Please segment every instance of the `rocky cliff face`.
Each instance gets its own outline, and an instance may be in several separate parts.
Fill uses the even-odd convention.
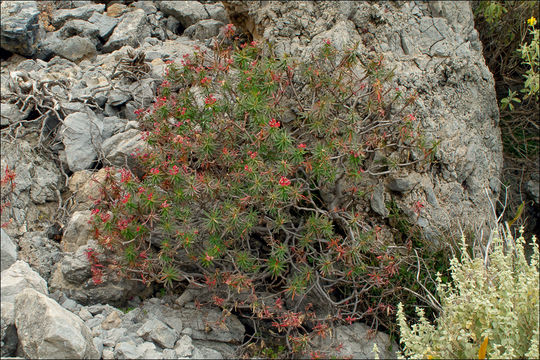
[[[394,86],[417,93],[416,117],[427,141],[439,145],[430,167],[408,167],[391,177],[373,177],[369,203],[374,223],[390,229],[387,204],[392,201],[437,247],[460,229],[478,230],[492,220],[492,202],[499,196],[502,155],[493,79],[484,62],[468,2],[437,1],[425,2],[295,1],[234,1],[214,2],[146,1],[106,4],[89,1],[55,2],[56,8],[44,9],[39,2],[3,1],[1,26],[3,60],[1,72],[1,170],[14,169],[17,175],[12,193],[1,196],[12,203],[2,214],[2,270],[2,356],[20,355],[30,357],[172,358],[177,357],[207,358],[234,357],[237,344],[243,340],[245,328],[234,316],[230,317],[227,330],[207,324],[219,321],[219,312],[197,310],[193,295],[186,304],[166,298],[130,301],[128,305],[136,309],[125,314],[107,303],[126,306],[126,300],[144,290],[144,286],[110,278],[108,284],[96,285],[91,281],[92,267],[87,254],[95,245],[87,223],[91,206],[99,194],[98,182],[104,180],[102,167],[130,165],[130,154],[143,146],[134,111],[151,105],[157,85],[162,82],[166,61],[178,61],[198,47],[205,49],[229,19],[251,38],[271,42],[278,56],[290,55],[307,62],[326,40],[341,50],[358,42],[360,52],[370,56],[383,55],[386,66],[395,70]],[[354,328],[342,327],[340,335],[352,357],[371,357],[372,342],[359,345],[358,336],[369,332],[359,324]],[[34,309],[47,309],[48,331],[40,333],[43,324],[28,315]],[[380,335],[379,350],[388,346],[389,337]],[[53,330],[52,324],[74,324],[68,329]]]

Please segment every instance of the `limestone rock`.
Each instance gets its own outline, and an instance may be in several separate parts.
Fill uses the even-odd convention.
[[[78,7],[72,9],[62,9],[56,10],[53,14],[52,20],[51,24],[57,28],[62,27],[66,21],[74,19],[87,20],[96,12],[99,13],[103,13],[105,6],[104,4],[90,4]]]
[[[106,330],[110,330],[111,329],[116,328],[120,325],[121,321],[121,318],[118,311],[112,311],[103,321],[101,324],[102,329]]]
[[[97,172],[93,173],[88,170],[83,170],[75,172],[69,179],[68,184],[69,190],[74,194],[74,206],[69,210],[74,211],[85,211],[93,206],[93,201],[99,198],[100,194],[100,185],[106,176],[107,170],[105,169],[101,169]]]
[[[19,109],[16,105],[8,103],[2,103],[0,109],[0,125],[5,126],[23,120],[24,115]]]
[[[221,28],[225,25],[223,22],[212,19],[208,19],[206,20],[202,20],[190,26],[184,31],[184,35],[197,40],[205,40],[217,36],[219,33]]]
[[[223,4],[219,2],[211,4],[211,3],[204,4],[204,6],[207,12],[210,16],[210,18],[226,24],[229,23],[228,17],[225,8]]]
[[[96,47],[89,39],[78,36],[73,36],[61,42],[59,42],[54,46],[52,47],[52,51],[56,54],[71,61],[76,62],[80,61],[86,58],[94,59],[97,54]]]
[[[70,298],[81,304],[85,305],[101,303],[107,303],[121,306],[130,298],[141,293],[146,290],[152,291],[140,282],[123,279],[113,273],[103,279],[103,283],[95,283],[91,271],[91,265],[88,261],[86,253],[97,246],[93,240],[86,245],[81,247],[74,253],[66,253],[63,259],[53,270],[49,285],[51,291],[60,291],[66,294]],[[102,257],[100,261],[105,261]]]
[[[15,327],[15,307],[14,305],[16,296],[23,290],[27,288],[34,289],[44,294],[48,294],[47,284],[44,279],[39,276],[39,274],[32,270],[26,262],[17,261],[7,269],[1,272],[0,292],[1,298],[1,324],[0,328],[1,356],[13,356],[17,347],[18,342],[17,331]]]
[[[346,326],[340,326],[335,329],[335,338],[326,337],[326,338],[317,337],[312,350],[327,348],[332,342],[343,345],[338,353],[328,355],[343,358],[349,357],[355,359],[372,359],[376,357],[373,351],[373,345],[376,344],[379,350],[379,357],[382,359],[397,359],[396,351],[400,348],[395,342],[391,341],[389,336],[383,332],[378,332],[373,336],[370,331],[371,329],[366,325],[362,323],[356,323]]]
[[[92,16],[87,20],[96,26],[99,30],[99,35],[100,39],[104,41],[108,39],[108,38],[112,33],[119,21],[118,19],[114,18],[101,14],[95,11]]]
[[[408,177],[397,178],[391,179],[389,183],[387,184],[387,188],[392,191],[403,193],[412,190],[415,185],[418,184],[419,181],[412,176],[408,176]]]
[[[25,56],[32,56],[36,51],[39,39],[39,26],[38,22],[39,12],[36,1],[2,1],[1,5],[1,26],[0,35],[2,48],[8,51]]]
[[[64,233],[62,239],[62,244],[64,251],[73,252],[77,251],[81,246],[86,245],[91,236],[92,226],[88,223],[92,218],[90,209],[84,211],[78,211],[74,212],[64,230]]]
[[[141,139],[140,130],[132,129],[125,132],[119,133],[104,141],[102,145],[103,152],[107,160],[114,165],[119,166],[123,166],[127,160],[131,160],[131,154],[137,150],[135,149],[143,150],[146,146],[146,142]],[[131,161],[127,163],[130,164]]]
[[[3,271],[11,266],[17,259],[17,246],[9,236],[4,230],[5,229],[0,229],[1,253],[1,271]]]
[[[203,4],[197,1],[162,1],[157,4],[162,12],[167,15],[173,16],[175,18],[186,28],[196,23],[201,20],[208,19],[208,15]]]
[[[69,115],[65,118],[64,123],[61,129],[62,136],[62,140],[65,146],[68,166],[73,172],[89,168],[97,157],[98,150],[101,143],[101,133],[103,125],[101,121],[95,116],[90,116],[86,113],[78,112]]]
[[[370,202],[372,210],[383,217],[387,217],[389,215],[389,211],[386,207],[384,196],[384,187],[380,183],[374,190],[371,196]]]
[[[109,38],[107,42],[103,47],[103,52],[111,52],[127,45],[131,46],[135,48],[138,47],[140,41],[148,36],[150,31],[147,25],[146,13],[141,9],[137,9],[124,15],[121,21],[115,28],[112,34]]]
[[[15,320],[21,348],[26,357],[33,358],[97,359],[100,355],[93,343],[90,331],[80,318],[63,308],[56,302],[45,295],[33,289],[24,289],[15,299]]]
[[[19,258],[25,261],[43,278],[48,281],[51,275],[51,271],[55,264],[61,261],[63,256],[59,244],[56,242],[51,240],[47,237],[45,232],[41,231],[42,232],[27,232],[19,238],[19,243],[20,249],[19,254]]]
[[[173,348],[177,339],[177,334],[163,322],[159,320],[154,318],[149,320],[143,324],[143,326],[137,331],[137,335],[142,337],[148,341],[153,341],[160,346],[164,348]]]

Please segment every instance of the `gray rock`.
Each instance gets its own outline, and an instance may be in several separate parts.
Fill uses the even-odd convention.
[[[111,34],[112,34],[114,29],[117,25],[119,21],[119,19],[111,17],[101,14],[95,11],[92,16],[87,20],[96,26],[99,30],[99,36],[102,41],[106,41]]]
[[[69,282],[77,285],[82,284],[88,280],[92,276],[91,269],[91,265],[88,260],[86,256],[86,252],[88,249],[88,247],[83,246],[74,253],[76,254],[65,256],[61,263],[60,268],[64,279]]]
[[[164,14],[169,15],[174,17],[182,24],[185,29],[201,20],[208,19],[208,14],[205,9],[205,8],[200,2],[196,1],[162,1],[156,4]]]
[[[102,358],[105,359],[115,359],[115,352],[113,350],[108,348],[104,348],[104,349],[102,353]]]
[[[79,112],[83,112],[87,113],[92,110],[85,104],[80,102],[62,102],[61,105],[65,113],[68,115]]]
[[[76,19],[65,22],[67,23],[59,30],[60,35],[64,38],[72,37],[76,35],[96,40],[101,30],[94,24],[88,21]]]
[[[223,359],[223,356],[217,351],[213,349],[207,347],[201,346],[200,347],[196,346],[193,351],[193,358],[196,359]]]
[[[77,171],[68,179],[68,185],[70,192],[74,195],[75,205],[71,207],[70,211],[85,211],[93,206],[93,200],[98,198],[100,193],[100,187],[99,183],[103,181],[106,175],[107,171],[106,169],[101,169],[97,172],[93,173],[87,170]]]
[[[212,19],[208,19],[206,20],[202,20],[190,26],[185,30],[183,35],[190,37],[192,39],[201,40],[209,39],[216,36],[220,33],[221,28],[225,25],[223,22]]]
[[[154,4],[153,1],[141,0],[136,2],[135,2],[131,5],[133,6],[140,9],[144,10],[146,14],[151,15],[149,14],[154,14],[157,12],[157,8]]]
[[[131,154],[135,152],[137,148],[142,151],[146,146],[146,142],[141,139],[139,130],[132,129],[125,132],[119,133],[104,141],[102,145],[103,152],[106,160],[117,166],[123,166],[128,159],[128,164],[132,163]]]
[[[107,103],[111,105],[112,106],[120,106],[124,104],[132,98],[131,94],[124,90],[112,90],[109,96]]]
[[[92,339],[95,347],[98,352],[98,359],[101,359],[104,347],[102,339],[99,337],[95,337]]]
[[[103,337],[103,344],[106,346],[112,347],[116,345],[119,339],[127,335],[127,330],[124,328],[115,328],[104,332]]]
[[[177,358],[179,357],[173,349],[164,349],[162,353],[163,358],[166,359],[172,359]]]
[[[100,304],[93,304],[95,305],[88,306],[87,309],[92,315],[96,315],[101,314],[105,316],[107,316],[114,311],[117,311],[114,307],[107,304],[104,305]]]
[[[97,150],[101,144],[101,133],[103,125],[101,121],[95,116],[90,116],[86,113],[78,112],[69,115],[65,118],[64,123],[61,128],[62,138],[66,151],[67,160],[69,168],[73,172],[89,168],[97,157]]]
[[[10,356],[14,356],[17,348],[18,343],[17,330],[15,326],[14,313],[14,304],[11,302],[3,302],[1,305],[0,337],[0,355],[2,358]]]
[[[89,328],[94,330],[100,326],[104,319],[104,317],[102,314],[98,314],[93,318],[86,321],[85,323],[88,327]]]
[[[229,359],[236,358],[237,356],[238,349],[234,346],[227,343],[211,341],[199,340],[193,340],[193,346],[198,349],[204,348],[216,351],[216,352],[220,354],[215,356]]]
[[[226,317],[224,323],[222,323],[222,313],[216,309],[209,309],[203,313],[195,309],[186,308],[182,311],[178,312],[178,316],[184,324],[190,324],[192,330],[191,337],[195,340],[202,340],[215,341],[229,343],[241,343],[245,332],[245,328],[236,317]]]
[[[70,20],[57,32],[59,38],[63,40],[76,36],[87,39],[93,44],[96,49],[100,47],[101,43],[99,35],[101,30],[96,25],[85,20],[73,19],[75,20]],[[90,60],[98,54],[93,52],[80,58],[88,57]]]
[[[1,256],[0,262],[1,266],[1,272],[8,268],[17,261],[17,246],[9,236],[4,230],[3,228],[0,228]]]
[[[29,288],[34,289],[48,295],[47,285],[44,279],[40,277],[38,273],[32,270],[27,263],[19,260],[5,270],[1,272],[0,292],[1,298],[1,313],[0,340],[2,345],[1,350],[1,357],[14,355],[18,342],[17,331],[15,327],[15,309],[14,305],[16,296],[24,289]]]
[[[183,335],[176,343],[174,350],[175,351],[177,356],[181,358],[190,357],[191,357],[193,353],[194,347],[192,343],[192,339],[187,335]]]
[[[84,358],[99,359],[99,354],[93,343],[90,331],[80,318],[63,308],[56,302],[45,295],[33,289],[24,289],[15,299],[15,320],[21,348],[25,355],[30,358],[53,358],[80,359]]]
[[[35,166],[33,170],[34,174],[33,178],[34,180],[31,186],[30,193],[30,197],[32,201],[36,204],[43,204],[48,201],[58,200],[57,193],[52,190],[60,187],[58,186],[60,179],[57,169],[52,169],[46,164],[43,166]]]
[[[66,21],[74,19],[84,20],[88,20],[95,12],[99,13],[103,13],[105,9],[105,4],[89,4],[72,9],[62,9],[56,10],[53,14],[51,24],[57,28],[62,27]]]
[[[163,322],[154,318],[149,320],[137,331],[137,335],[142,337],[146,340],[153,341],[163,348],[173,348],[177,339],[177,335],[175,331],[170,328]]]
[[[84,307],[82,307],[79,312],[78,315],[83,321],[87,321],[91,319],[93,317],[91,313]]]
[[[396,352],[399,348],[395,342],[391,341],[389,335],[378,331],[374,337],[370,333],[370,327],[361,323],[355,323],[351,325],[335,327],[335,340],[330,337],[323,338],[317,336],[311,349],[313,351],[320,349],[328,348],[334,340],[336,346],[338,343],[343,345],[340,352],[330,355],[339,358],[349,357],[355,359],[372,359],[376,357],[372,350],[375,343],[379,350],[379,357],[382,359],[397,359]]]
[[[206,10],[210,16],[210,18],[226,24],[227,23],[229,23],[229,21],[225,8],[223,4],[218,2],[219,3],[209,4],[204,4],[204,6]]]
[[[25,56],[32,56],[36,52],[39,39],[39,24],[38,22],[39,12],[36,1],[3,1],[1,4],[1,13],[0,18],[1,28],[0,32],[1,46],[5,50]]]
[[[386,207],[384,199],[384,188],[382,184],[378,184],[375,188],[371,196],[370,203],[372,210],[385,218],[389,215],[389,211]]]
[[[135,342],[131,341],[127,342],[128,341],[119,343],[115,346],[114,357],[118,359],[138,359],[142,358],[144,354]]]
[[[77,310],[81,308],[81,305],[76,303],[76,302],[71,299],[67,298],[61,305],[66,309],[74,313],[78,311]]]
[[[162,359],[163,357],[164,356],[160,353],[162,352],[157,351],[155,344],[150,342],[146,342],[139,345],[138,346],[138,350],[142,352],[143,354],[143,358],[146,359]]]
[[[101,328],[104,330],[109,330],[115,328],[116,328],[120,325],[122,321],[121,316],[121,312],[119,311],[113,311],[105,318],[101,324]]]
[[[418,183],[418,180],[414,179],[414,178],[410,176],[408,177],[392,179],[388,184],[387,187],[389,190],[397,192],[402,193],[412,190],[414,186]]]
[[[119,23],[115,28],[112,34],[109,38],[107,42],[103,47],[103,52],[111,52],[127,45],[131,46],[135,48],[139,46],[140,41],[149,35],[150,31],[148,26],[145,12],[141,9],[137,9],[124,15]]]
[[[123,279],[112,273],[106,277],[106,281],[96,284],[92,278],[89,278],[91,268],[86,258],[85,250],[91,247],[95,247],[94,243],[90,241],[89,245],[82,247],[74,253],[67,253],[62,261],[54,267],[49,283],[51,291],[62,291],[70,298],[83,305],[87,305],[99,303],[108,303],[121,306],[130,298],[145,291],[151,291],[151,288],[147,288],[141,283],[137,281]]]
[[[64,251],[69,252],[74,252],[82,246],[87,244],[88,240],[92,238],[91,232],[93,227],[88,222],[92,219],[91,210],[86,210],[84,211],[76,211],[74,212],[64,230],[61,243]]]
[[[63,41],[58,41],[51,45],[51,51],[55,54],[74,62],[78,62],[86,58],[93,59],[97,54],[96,46],[89,39],[78,36],[74,36]]]
[[[8,103],[2,103],[0,109],[0,126],[6,126],[23,120],[24,115],[19,109],[16,105]]]
[[[23,259],[31,265],[34,270],[38,272],[40,276],[47,280],[51,277],[51,270],[54,266],[54,265],[61,261],[63,256],[59,244],[49,239],[44,232],[28,232],[18,239],[20,248],[19,254],[19,258]]]

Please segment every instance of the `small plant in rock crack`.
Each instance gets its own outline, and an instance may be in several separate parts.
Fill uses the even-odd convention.
[[[383,68],[382,58],[363,59],[354,48],[341,53],[326,41],[319,54],[306,65],[273,58],[269,49],[253,43],[232,47],[216,45],[212,54],[201,51],[170,65],[156,101],[151,108],[138,110],[148,149],[137,152],[139,170],[111,170],[104,183],[102,200],[97,204],[94,220],[96,235],[103,246],[122,256],[121,268],[124,274],[145,282],[158,282],[171,289],[180,282],[189,282],[212,290],[211,303],[251,318],[255,330],[254,341],[270,334],[291,351],[302,352],[314,336],[328,336],[334,323],[350,324],[366,316],[381,320],[393,316],[394,308],[390,303],[398,288],[392,281],[400,261],[399,254],[391,255],[377,229],[365,214],[367,185],[364,179],[386,174],[404,166],[422,166],[432,153],[419,132],[417,119],[408,109],[415,99],[388,85],[393,75]]]

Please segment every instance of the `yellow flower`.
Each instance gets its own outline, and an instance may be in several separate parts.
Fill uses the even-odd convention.
[[[530,18],[527,21],[527,22],[530,26],[534,26],[537,22],[536,18],[534,16]]]

